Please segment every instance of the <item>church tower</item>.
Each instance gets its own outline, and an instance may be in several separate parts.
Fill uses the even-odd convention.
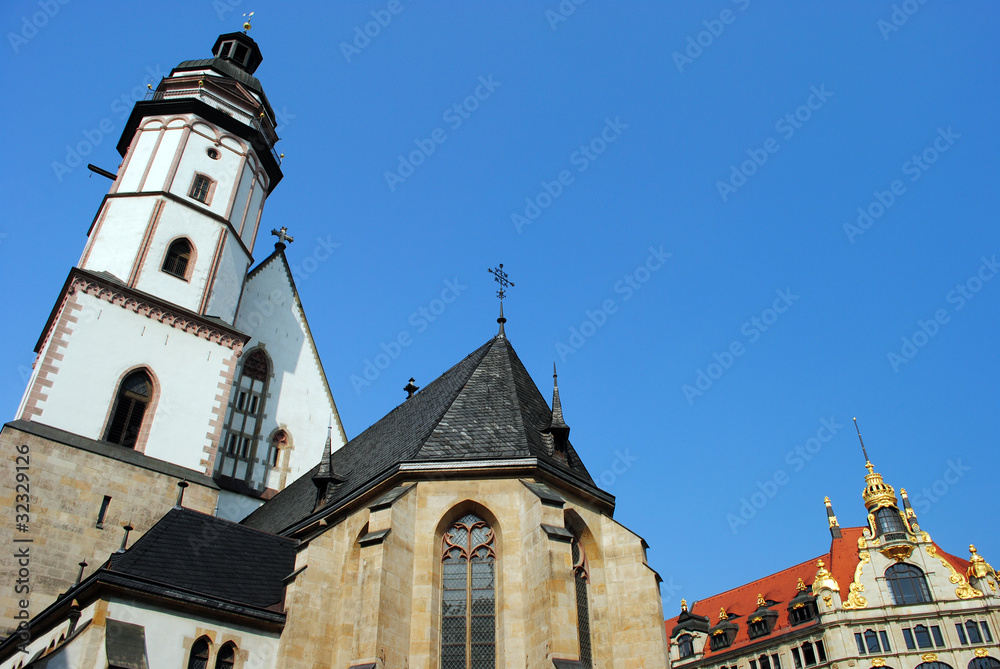
[[[275,114],[255,73],[263,58],[257,43],[243,31],[218,36],[209,59],[182,61],[131,113],[117,147],[124,159],[91,225],[79,264],[71,270],[36,347],[37,359],[16,418],[126,449],[212,477],[225,492],[219,502],[223,515],[240,518],[310,467],[321,454],[329,420],[335,424],[339,447],[346,439],[283,252],[292,238],[282,229],[274,251],[251,272],[265,199],[282,179]]]

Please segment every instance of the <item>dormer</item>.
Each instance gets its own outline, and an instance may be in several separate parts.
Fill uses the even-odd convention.
[[[813,595],[800,577],[797,584],[797,594],[789,603],[788,608],[789,622],[792,627],[797,626],[814,620],[818,618],[818,609],[816,599],[816,595]]]
[[[219,36],[212,50],[214,56],[232,63],[249,74],[254,73],[263,60],[261,52],[255,41],[245,33],[235,32]]]
[[[683,662],[690,659],[701,658],[704,654],[709,631],[709,621],[707,617],[696,615],[688,611],[686,600],[682,600],[681,606],[682,610],[671,633],[671,659],[676,662]]]
[[[722,650],[731,646],[736,637],[739,627],[738,625],[730,620],[730,616],[723,607],[720,611],[718,623],[709,629],[710,643],[710,647],[712,651]]]
[[[777,602],[770,600],[765,600],[761,594],[758,594],[757,603],[758,609],[748,616],[748,638],[753,639],[758,638],[770,634],[773,629],[778,617],[779,613],[769,607]]]

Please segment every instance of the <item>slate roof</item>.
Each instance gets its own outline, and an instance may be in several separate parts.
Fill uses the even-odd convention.
[[[263,532],[188,509],[174,507],[125,552],[113,554],[104,569],[111,572],[130,576],[212,598],[263,609],[281,610],[284,596],[284,580],[294,569],[297,541]]]
[[[822,559],[840,587],[841,596],[846,599],[858,562],[858,539],[862,537],[863,527],[842,528],[842,537],[832,539],[830,551],[814,558],[730,590],[698,601],[690,608],[691,613],[706,616],[713,624],[717,622],[720,610],[724,608],[729,616],[730,621],[738,625],[739,629],[732,645],[714,652],[706,644],[704,656],[722,655],[756,644],[773,644],[776,638],[795,630],[805,629],[817,624],[818,620],[792,627],[789,620],[788,604],[798,593],[796,586],[799,578],[811,588],[817,572],[817,560]],[[751,640],[748,635],[747,616],[757,610],[757,595],[775,602],[770,608],[779,614],[771,634]],[[949,554],[937,547],[938,553],[945,557],[960,571],[967,569],[969,562]],[[666,631],[669,637],[679,621],[680,616],[665,620]]]
[[[545,432],[551,420],[551,410],[505,336],[497,335],[331,455],[332,472],[344,481],[332,491],[327,506],[336,506],[371,487],[393,472],[403,463],[419,463],[534,458],[565,478],[601,494],[572,446],[568,445],[566,462],[550,455],[550,438]],[[318,497],[312,478],[318,469],[318,465],[243,520],[247,526],[278,534],[313,513]]]

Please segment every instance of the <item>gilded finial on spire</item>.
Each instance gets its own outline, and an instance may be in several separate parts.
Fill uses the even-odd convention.
[[[797,582],[796,587],[797,591],[799,592],[803,592],[807,590],[807,587],[804,582],[802,578],[800,577]]]
[[[724,621],[729,619],[729,617],[724,607],[721,607],[720,610],[719,617],[719,621]]]
[[[245,13],[242,15],[245,17],[245,21],[243,25],[243,30],[246,34],[252,27],[251,23],[251,19],[255,12],[251,11],[249,14]]]
[[[681,602],[681,608],[682,612],[688,612],[688,609],[686,599],[682,599]]]
[[[758,594],[757,599],[757,606],[760,608],[766,608],[766,603],[762,595],[763,594]]]
[[[990,575],[996,576],[995,570],[979,555],[975,546],[971,544],[969,545],[970,555],[970,565],[967,571],[968,578],[983,578]]]
[[[814,595],[818,595],[823,588],[836,592],[840,591],[839,585],[831,573],[826,567],[825,562],[821,559],[817,559],[817,570],[812,587],[812,591]]]

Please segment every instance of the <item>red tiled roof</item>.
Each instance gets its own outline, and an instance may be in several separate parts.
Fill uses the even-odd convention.
[[[797,594],[797,582],[800,577],[806,585],[811,587],[817,571],[817,560],[822,559],[836,580],[841,589],[841,596],[846,599],[858,562],[858,539],[862,537],[863,527],[841,529],[842,538],[832,540],[830,552],[744,585],[696,602],[689,610],[693,614],[708,617],[711,625],[717,625],[720,609],[724,608],[732,621],[740,626],[732,645],[714,654],[706,643],[704,657],[725,653],[757,643],[773,643],[774,639],[791,630],[787,605]],[[763,638],[750,640],[748,636],[746,618],[757,609],[757,596],[776,602],[771,608],[779,613],[771,634]],[[964,559],[948,554],[935,544],[938,553],[950,562],[959,573],[965,573],[970,563]],[[677,616],[665,621],[668,638],[677,623]],[[801,629],[809,626],[813,623],[795,627]]]

